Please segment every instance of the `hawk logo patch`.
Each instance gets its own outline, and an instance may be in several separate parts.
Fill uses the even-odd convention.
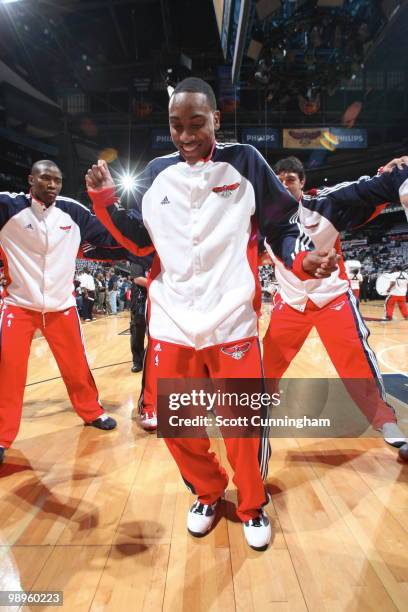
[[[341,301],[343,302],[339,302],[339,303],[329,307],[333,310],[339,311],[341,310],[345,303],[345,301]]]
[[[240,183],[238,182],[230,185],[226,185],[219,187],[215,187],[211,190],[218,195],[225,198],[229,197],[232,195],[233,191],[237,190],[240,185]]]
[[[251,345],[250,341],[240,345],[229,346],[220,348],[222,349],[220,351],[236,360],[240,360],[248,351]]]

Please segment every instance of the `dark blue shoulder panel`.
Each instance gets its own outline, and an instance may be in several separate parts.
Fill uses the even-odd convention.
[[[255,197],[256,214],[260,231],[267,238],[274,236],[282,223],[286,224],[290,217],[298,211],[298,204],[282,184],[261,154],[251,145],[244,145],[240,144],[228,145],[217,144],[213,157],[214,162],[225,162],[230,164],[243,176],[250,182],[254,189]]]
[[[6,192],[0,192],[0,231],[7,222],[11,218],[22,210],[30,206],[30,202],[29,198],[26,194],[22,193],[18,194]]]

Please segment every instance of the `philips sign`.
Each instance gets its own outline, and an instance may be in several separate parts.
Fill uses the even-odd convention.
[[[279,148],[279,131],[275,129],[269,128],[248,128],[242,130],[241,138],[242,144],[250,144],[258,148]]]
[[[164,130],[158,129],[153,129],[151,135],[151,143],[152,149],[174,150],[174,146],[172,141],[168,130],[162,129]]]

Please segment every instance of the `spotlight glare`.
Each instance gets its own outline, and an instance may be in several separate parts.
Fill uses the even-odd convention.
[[[120,182],[122,187],[124,191],[129,192],[130,192],[135,188],[136,184],[136,180],[134,176],[130,174],[126,174],[122,176],[121,175]]]
[[[169,98],[171,97],[174,92],[175,88],[173,86],[169,85],[167,86],[167,90]]]

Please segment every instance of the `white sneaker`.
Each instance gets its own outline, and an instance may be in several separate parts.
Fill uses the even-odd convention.
[[[379,431],[383,434],[383,438],[385,442],[397,448],[403,446],[407,441],[403,433],[396,423],[392,422],[387,422],[381,427]]]
[[[157,428],[157,417],[156,412],[147,412],[141,414],[139,420],[141,427],[146,431],[155,431]]]
[[[187,528],[190,534],[196,537],[202,537],[208,533],[212,526],[216,515],[216,508],[218,501],[211,505],[203,504],[197,499],[191,507],[187,516]]]
[[[266,550],[271,539],[272,532],[270,522],[268,516],[264,510],[260,508],[260,514],[255,518],[243,523],[244,535],[249,546],[256,550],[261,551]]]

